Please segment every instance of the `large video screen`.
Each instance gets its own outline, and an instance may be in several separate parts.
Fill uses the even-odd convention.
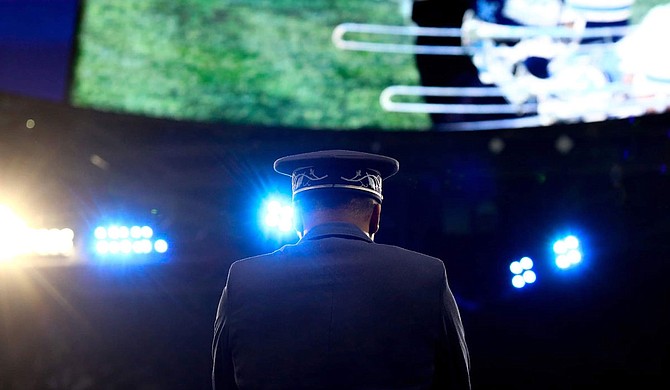
[[[669,35],[670,7],[657,0],[621,0],[610,2],[595,0],[536,1],[526,0],[487,1],[327,0],[154,0],[136,1],[88,0],[82,2],[70,96],[72,105],[106,111],[190,121],[219,122],[245,125],[347,130],[369,129],[384,130],[478,129],[546,125],[563,122],[595,121],[667,111],[670,89],[670,62],[662,41]]]

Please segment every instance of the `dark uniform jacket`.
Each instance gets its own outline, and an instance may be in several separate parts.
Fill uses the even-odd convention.
[[[432,389],[470,389],[469,358],[458,308],[448,284],[444,265],[441,260],[397,247],[375,243],[356,226],[345,223],[328,223],[313,228],[296,245],[287,245],[270,254],[240,260],[232,264],[218,309],[213,346],[213,381],[215,389]]]

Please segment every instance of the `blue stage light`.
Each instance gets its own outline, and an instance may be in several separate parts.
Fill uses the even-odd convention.
[[[105,254],[109,253],[110,249],[110,246],[108,241],[101,240],[96,243],[96,249],[97,253],[105,255],[103,254]]]
[[[133,252],[137,254],[146,254],[151,252],[152,248],[152,244],[150,240],[146,239],[138,239],[133,242]]]
[[[107,238],[107,229],[103,227],[97,227],[94,232],[94,234],[95,238],[99,240],[103,240]]]
[[[580,242],[576,236],[572,235],[569,235],[565,237],[555,241],[553,245],[553,250],[556,256],[555,261],[556,266],[561,269],[566,269],[571,268],[577,265],[581,262],[583,255],[581,251]]]
[[[163,239],[155,239],[153,228],[146,225],[142,226],[136,225],[131,226],[121,225],[97,226],[93,234],[96,241],[94,247],[95,253],[102,256],[108,256],[117,255],[125,257],[140,255],[147,255],[153,253],[163,254],[167,252],[169,247],[167,241]]]
[[[142,237],[142,231],[141,227],[137,226],[132,226],[130,229],[130,236],[134,239],[138,239]]]
[[[154,242],[154,250],[159,253],[165,253],[168,249],[168,244],[165,240],[161,239],[159,239]]]
[[[148,239],[152,238],[153,236],[153,230],[151,227],[147,226],[142,226],[140,229],[141,233],[141,237]]]
[[[274,197],[266,201],[263,206],[261,213],[261,219],[264,231],[272,234],[283,235],[294,232],[294,210],[289,200],[284,200]]]
[[[530,257],[525,256],[520,259],[511,263],[510,264],[509,268],[513,275],[511,282],[515,288],[524,288],[527,284],[531,284],[536,281],[537,277],[536,273],[532,270],[534,263]]]

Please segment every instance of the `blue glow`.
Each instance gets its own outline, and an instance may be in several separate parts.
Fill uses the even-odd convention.
[[[104,256],[112,256],[116,255],[125,257],[155,253],[162,254],[167,252],[169,248],[167,241],[162,239],[151,240],[154,236],[154,231],[151,227],[146,225],[142,226],[138,225],[129,226],[121,225],[111,225],[109,226],[100,226],[96,227],[93,234],[96,240],[94,246],[94,250],[96,254]]]
[[[580,241],[575,235],[568,235],[554,242],[553,246],[553,250],[556,255],[555,259],[555,263],[558,268],[564,270],[578,265],[582,260],[583,256],[580,245]]]
[[[295,233],[294,226],[294,210],[291,201],[277,197],[272,197],[263,203],[260,218],[261,224],[264,231],[271,234],[280,236]]]
[[[535,282],[537,278],[536,273],[532,269],[534,265],[533,261],[529,256],[525,256],[517,261],[510,262],[510,270],[514,275],[512,278],[511,283],[515,288],[520,289],[526,286],[526,284],[531,284]]]

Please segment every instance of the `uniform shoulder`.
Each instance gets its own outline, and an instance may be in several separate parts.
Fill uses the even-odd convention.
[[[444,265],[443,261],[439,258],[422,253],[397,246],[385,244],[375,244],[384,250],[394,253],[399,256],[406,258],[410,260],[421,264],[427,266],[443,267]]]
[[[239,259],[235,261],[231,264],[231,269],[235,268],[239,269],[248,267],[265,266],[271,263],[275,263],[279,257],[281,257],[289,248],[295,246],[291,244],[288,244],[272,252],[256,255]]]

